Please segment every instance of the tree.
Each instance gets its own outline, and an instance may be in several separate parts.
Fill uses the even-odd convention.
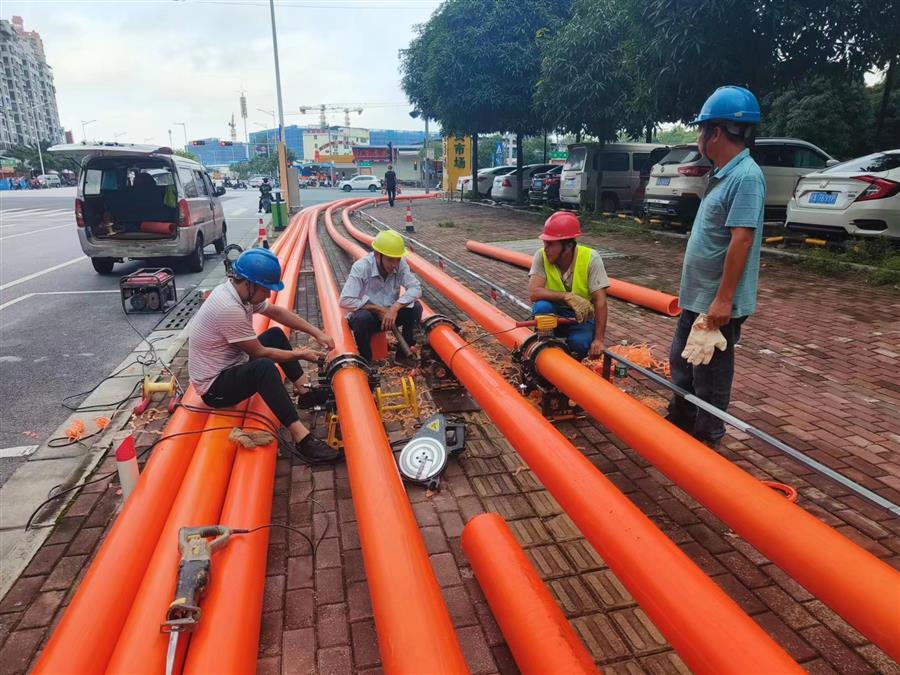
[[[540,71],[539,37],[553,33],[568,15],[571,0],[446,0],[427,23],[417,28],[417,35],[408,49],[401,51],[402,86],[416,109],[438,120],[444,131],[467,133],[473,136],[473,185],[477,185],[477,134],[495,131],[511,131],[516,133],[519,147],[525,134],[541,131],[545,126],[533,99],[534,88]],[[520,180],[519,200],[524,199],[523,187]]]
[[[42,158],[44,171],[55,171],[60,172],[64,170],[74,171],[77,175],[81,171],[78,162],[61,155],[46,151],[54,144],[48,141],[40,141],[41,153],[39,157],[38,145],[19,145],[11,147],[6,151],[6,155],[20,161],[24,167],[31,172],[39,172],[41,168],[41,160]]]
[[[900,148],[900,89],[894,88],[890,95],[886,97],[886,81],[880,83],[866,90],[873,109],[880,121],[880,128],[877,124],[873,135],[871,151],[875,151],[887,149]]]
[[[200,161],[197,156],[189,151],[185,150],[174,150],[174,154],[191,160],[199,162]]]
[[[247,178],[252,175],[277,176],[279,172],[278,159],[276,152],[270,156],[260,155],[256,155],[246,162],[238,163],[231,165],[230,169],[240,178]],[[290,166],[296,159],[296,154],[286,147],[285,149],[287,164]]]
[[[692,143],[696,143],[698,134],[696,128],[689,128],[681,124],[677,124],[668,129],[660,129],[655,132],[653,140],[655,142],[667,145],[672,145]]]
[[[834,156],[845,160],[869,152],[872,145],[871,133],[873,116],[870,98],[861,80],[857,82],[836,81],[823,76],[802,85],[786,89],[764,100],[766,109],[760,134],[770,136],[785,136],[801,138],[819,146]]]

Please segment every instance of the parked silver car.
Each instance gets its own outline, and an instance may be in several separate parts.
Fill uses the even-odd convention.
[[[491,193],[492,200],[500,201],[514,201],[518,198],[519,186],[521,184],[525,186],[525,194],[527,198],[528,187],[531,185],[531,177],[536,173],[541,173],[554,167],[550,164],[534,164],[523,166],[521,176],[517,175],[517,171],[514,169],[506,174],[494,177]]]
[[[216,252],[222,252],[227,244],[227,225],[219,198],[226,190],[214,187],[204,167],[195,161],[172,154],[171,149],[147,145],[123,144],[102,144],[92,145],[73,144],[53,146],[49,150],[81,160],[81,172],[75,204],[75,217],[80,245],[98,273],[109,274],[116,263],[131,259],[147,259],[167,257],[182,257],[191,271],[202,271],[204,264],[203,251],[208,244],[214,244]]]

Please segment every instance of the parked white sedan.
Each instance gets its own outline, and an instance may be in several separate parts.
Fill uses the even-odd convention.
[[[786,230],[834,239],[843,239],[848,236],[875,237],[900,240],[900,148],[876,153],[838,164],[822,171],[808,174],[799,181],[787,208]]]
[[[503,175],[494,178],[491,194],[492,199],[499,201],[515,201],[518,197],[518,187],[521,182],[525,187],[525,195],[527,199],[527,189],[531,182],[532,174],[545,172],[554,167],[548,164],[533,164],[523,166],[521,179],[517,174],[515,169]]]
[[[478,191],[481,196],[491,196],[494,178],[500,175],[505,175],[516,168],[512,166],[497,166],[478,171]],[[468,193],[471,189],[471,175],[466,175],[458,178],[456,190],[459,192]]]
[[[382,185],[381,180],[371,175],[358,175],[346,180],[340,181],[338,187],[345,192],[350,192],[353,190],[367,190],[372,192],[376,192],[380,190]]]

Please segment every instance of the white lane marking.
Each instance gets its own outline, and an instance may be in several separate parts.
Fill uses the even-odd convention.
[[[31,280],[57,270],[87,259],[85,256],[80,256],[70,260],[20,278],[0,285],[0,291],[4,290],[11,287]]]
[[[115,289],[104,289],[102,290],[63,291],[53,291],[29,293],[9,301],[0,305],[0,311],[23,300],[36,296],[72,295],[89,294],[119,294],[121,290]],[[183,293],[185,289],[176,289],[178,293]]]
[[[68,224],[63,224],[65,225],[60,225],[37,229],[26,232],[8,235],[0,237],[0,241],[18,237],[31,235],[36,234],[47,231],[72,227]]]
[[[20,446],[0,449],[0,458],[26,457],[31,455],[38,449],[39,445],[31,445],[27,446]]]

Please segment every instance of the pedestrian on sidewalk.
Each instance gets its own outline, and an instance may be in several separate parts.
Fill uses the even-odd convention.
[[[397,186],[396,175],[391,164],[389,164],[386,172],[384,178],[385,189],[387,194],[390,207],[393,207],[396,197]]]
[[[285,387],[278,365],[297,390],[301,407],[309,407],[317,392],[303,390],[301,360],[316,363],[321,355],[314,350],[292,346],[281,328],[273,327],[257,336],[253,329],[252,316],[258,313],[286,327],[309,334],[328,351],[334,349],[335,344],[332,338],[291,311],[267,302],[270,292],[283,290],[280,262],[271,251],[260,247],[244,251],[233,266],[234,276],[215,288],[195,316],[190,327],[188,365],[190,380],[203,401],[212,408],[230,407],[259,393],[280,422],[291,434],[297,454],[305,461],[316,464],[336,461],[342,456],[316,437],[300,422],[298,412]]]
[[[406,252],[404,240],[399,234],[391,230],[385,230],[378,233],[372,244],[373,251],[354,263],[341,292],[340,306],[351,311],[348,318],[356,343],[359,354],[368,361],[372,361],[371,337],[380,331],[390,331],[397,327],[410,348],[416,345],[415,330],[421,321],[422,305],[418,301],[422,294],[421,284],[404,259]],[[401,365],[413,365],[398,345],[394,360]],[[401,286],[405,290],[401,296]]]
[[[693,124],[699,125],[698,144],[700,153],[714,163],[714,169],[695,218],[684,256],[679,301],[682,311],[677,324],[670,351],[671,374],[673,383],[724,411],[729,406],[734,370],[734,349],[740,338],[742,326],[747,317],[755,311],[766,191],[765,179],[759,167],[750,155],[760,117],[760,108],[754,95],[743,87],[725,86],[718,89],[707,99]],[[669,403],[667,420],[712,447],[716,447],[725,433],[724,422],[675,395]]]
[[[579,360],[587,357],[598,358],[603,354],[607,319],[607,288],[609,283],[602,258],[598,252],[577,243],[577,238],[582,234],[577,216],[567,211],[558,211],[547,218],[540,238],[545,244],[534,255],[529,275],[529,294],[533,303],[532,316],[549,315],[575,319],[577,323],[558,326],[554,332],[556,336],[565,339],[570,350]]]

